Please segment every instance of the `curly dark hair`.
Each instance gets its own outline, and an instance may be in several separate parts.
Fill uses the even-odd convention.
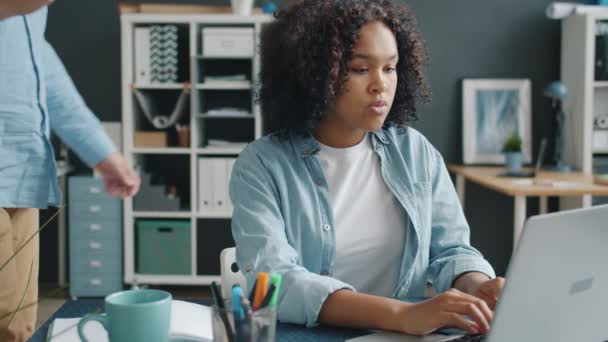
[[[395,34],[399,58],[397,66],[398,81],[394,102],[383,126],[403,126],[418,118],[416,110],[417,102],[429,102],[431,94],[425,79],[424,70],[427,59],[427,53],[412,12],[405,6],[390,0],[301,0],[292,5],[275,13],[275,19],[263,29],[261,40],[261,55],[260,88],[257,98],[265,118],[265,132],[304,128],[311,132],[316,128],[324,112],[333,105],[348,77],[348,68],[361,26],[372,21],[382,21]]]

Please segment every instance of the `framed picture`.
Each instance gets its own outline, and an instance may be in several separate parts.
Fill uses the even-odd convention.
[[[463,155],[465,164],[504,164],[504,157],[502,147],[507,138],[517,132],[522,140],[522,151],[525,163],[531,163],[531,150],[531,82],[527,79],[464,79],[463,84]]]

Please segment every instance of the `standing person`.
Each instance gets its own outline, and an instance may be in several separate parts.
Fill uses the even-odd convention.
[[[0,0],[0,265],[4,264],[39,229],[38,209],[61,205],[62,200],[57,181],[53,150],[49,140],[51,129],[87,163],[101,174],[107,191],[116,196],[125,197],[134,195],[138,190],[140,181],[138,176],[116,149],[104,131],[99,121],[83,101],[55,52],[44,37],[49,0]],[[37,234],[0,272],[0,341],[25,341],[33,334],[37,311],[39,242]],[[12,315],[19,306],[24,308]]]
[[[469,242],[469,227],[440,153],[422,135],[406,124],[416,118],[417,102],[431,97],[424,76],[425,50],[412,12],[394,0],[301,0],[279,13],[263,32],[261,48],[260,98],[263,115],[277,131],[249,145],[239,156],[231,176],[230,194],[234,207],[232,229],[237,249],[237,260],[249,283],[253,285],[257,272],[275,272],[282,275],[278,317],[281,321],[312,325],[316,324],[390,330],[420,335],[445,327],[458,327],[470,333],[486,333],[505,279],[495,277],[492,267]],[[439,295],[421,302],[412,300],[424,296],[429,283]]]

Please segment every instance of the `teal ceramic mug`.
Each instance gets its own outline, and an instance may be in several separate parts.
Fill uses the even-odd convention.
[[[87,342],[83,327],[91,320],[100,322],[108,332],[109,337],[111,342],[132,342],[136,341],[157,342],[168,342],[171,313],[171,304],[172,298],[171,294],[165,291],[148,289],[122,291],[105,296],[105,314],[88,314],[78,322],[78,332],[81,340]]]

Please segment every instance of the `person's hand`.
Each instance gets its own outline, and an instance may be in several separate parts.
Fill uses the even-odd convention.
[[[130,197],[137,193],[141,181],[139,176],[128,164],[124,157],[118,153],[114,153],[96,165],[95,169],[101,174],[104,182],[106,191],[114,196],[123,198]]]
[[[400,321],[399,324],[403,333],[414,335],[424,335],[429,334],[438,329],[447,327],[454,328],[458,328],[472,334],[484,334],[488,332],[490,327],[490,323],[493,317],[493,313],[485,302],[481,299],[452,288],[441,294],[423,302],[403,306],[402,310],[397,316]]]
[[[44,6],[46,6],[53,2],[53,0],[0,0],[0,20],[10,17],[19,15],[23,15],[28,14]]]
[[[478,289],[474,292],[474,296],[475,296],[483,300],[487,303],[491,310],[494,310],[504,287],[505,279],[501,277],[496,278],[491,280],[486,281],[480,285]]]

